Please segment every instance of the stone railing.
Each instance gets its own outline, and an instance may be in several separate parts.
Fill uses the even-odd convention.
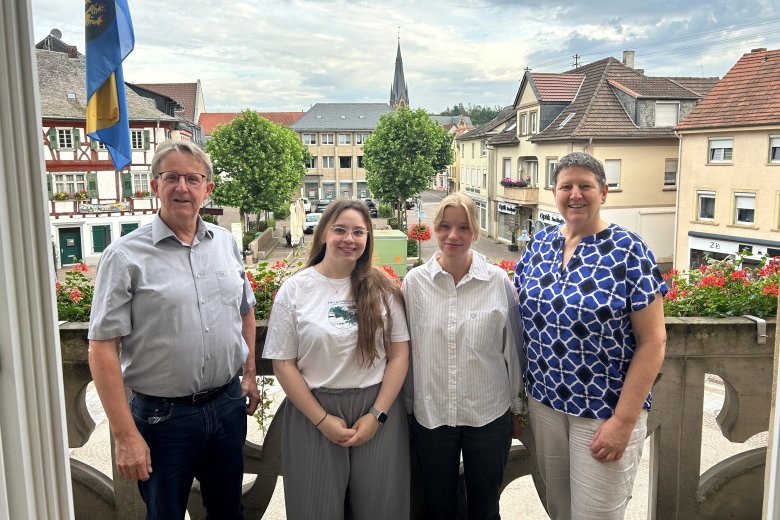
[[[538,203],[539,189],[535,187],[509,187],[499,186],[497,196],[502,197],[507,200],[528,204],[534,204]]]
[[[775,320],[768,321],[766,342],[760,343],[755,323],[746,319],[667,318],[668,340],[666,358],[655,388],[654,408],[649,416],[648,431],[652,433],[648,506],[648,519],[672,519],[761,518],[766,449],[762,448],[745,452],[722,461],[700,475],[705,374],[716,374],[724,380],[725,403],[717,419],[724,437],[734,442],[743,442],[754,434],[768,430],[774,364]],[[71,466],[76,517],[124,519],[143,519],[145,511],[134,483],[117,476],[115,468],[113,481],[91,466],[73,460]],[[86,388],[91,379],[87,362],[86,324],[64,324],[60,330],[69,443],[71,448],[84,446],[95,426],[86,408]],[[281,471],[281,420],[285,412],[283,404],[275,415],[262,447],[247,442],[245,449],[245,472],[258,477],[244,489],[245,518],[260,519],[269,503]],[[522,445],[512,448],[504,484],[533,472],[528,450]],[[190,501],[189,513],[192,519],[204,518],[198,490],[195,485]],[[258,374],[271,374],[271,365],[258,355]],[[261,353],[265,335],[265,325],[258,326],[257,352]],[[414,518],[421,518],[417,501],[413,499]],[[537,489],[542,484],[535,478]]]

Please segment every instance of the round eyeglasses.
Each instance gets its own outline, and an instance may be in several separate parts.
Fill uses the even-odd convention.
[[[330,229],[335,235],[340,236],[346,236],[351,233],[352,236],[357,239],[361,239],[366,237],[368,233],[367,229],[360,227],[350,229],[342,226],[332,226]]]

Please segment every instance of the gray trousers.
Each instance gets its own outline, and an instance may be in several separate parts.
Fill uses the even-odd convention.
[[[282,459],[286,512],[288,520],[340,520],[344,519],[367,520],[394,520],[410,518],[410,482],[408,429],[405,410],[400,398],[396,400],[388,412],[388,418],[369,442],[360,447],[345,448],[331,442],[288,400],[286,404],[283,426]],[[349,427],[367,412],[375,401],[380,385],[362,389],[313,389],[313,394],[329,414],[343,418]]]

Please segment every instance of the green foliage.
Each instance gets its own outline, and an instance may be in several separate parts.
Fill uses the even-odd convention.
[[[385,203],[379,203],[378,208],[378,214],[379,218],[383,218],[387,219],[393,216],[393,208],[391,204]]]
[[[205,222],[212,223],[210,224],[218,225],[218,217],[217,215],[207,214],[205,213],[201,215],[202,220]]]
[[[274,217],[278,220],[286,220],[290,215],[289,202],[281,206],[273,211]]]
[[[252,232],[245,233],[242,238],[242,242],[243,248],[245,251],[249,249],[249,245],[252,240],[254,240],[256,233],[252,231]]]
[[[263,220],[257,222],[257,231],[259,232],[263,232],[268,228],[267,221]]]
[[[502,109],[503,108],[497,105],[492,107],[488,106],[476,105],[469,103],[467,107],[462,104],[464,103],[459,103],[450,107],[448,106],[440,115],[452,116],[455,115],[466,115],[470,117],[474,126],[478,126],[487,122],[497,116]]]
[[[306,171],[305,164],[310,158],[310,154],[292,130],[273,123],[248,109],[230,123],[215,130],[206,147],[211,157],[214,167],[216,185],[212,197],[215,203],[239,208],[242,213],[255,213],[274,210],[288,204],[294,192],[298,189]]]
[[[399,222],[398,218],[394,217],[392,217],[387,219],[387,225],[392,229],[399,229]]]
[[[255,309],[255,315],[257,319],[267,319],[270,313],[274,297],[281,286],[283,280],[303,267],[304,263],[300,260],[296,260],[289,264],[282,260],[273,263],[263,262],[258,263],[254,271],[247,270],[246,273],[257,302]]]
[[[425,110],[419,109],[412,111],[406,108],[402,108],[396,111],[383,114],[375,130],[367,140],[364,146],[364,159],[366,171],[366,178],[369,189],[382,202],[403,201],[407,198],[416,196],[428,187],[434,175],[444,170],[452,161],[451,139],[442,126],[433,121]]]
[[[670,288],[664,298],[664,311],[666,316],[698,316],[721,317],[740,316],[746,314],[762,317],[773,317],[777,314],[778,286],[780,279],[780,257],[765,258],[758,268],[743,267],[743,258],[739,257],[736,261],[726,260],[711,263],[685,273],[673,269],[663,276]]]
[[[267,228],[274,230],[276,229],[276,220],[274,219],[267,219],[266,222]]]
[[[59,320],[75,322],[85,322],[89,320],[92,303],[94,287],[91,281],[85,274],[88,270],[86,264],[82,263],[78,263],[73,266],[72,271],[65,272],[65,280],[61,282],[57,281],[55,285],[56,300]]]
[[[416,240],[411,239],[407,239],[407,257],[411,257],[418,256],[418,241]]]
[[[256,379],[260,394],[260,401],[254,415],[264,437],[267,432],[274,415],[271,411],[273,400],[270,395],[270,389],[274,383],[274,377],[270,376],[258,376]]]

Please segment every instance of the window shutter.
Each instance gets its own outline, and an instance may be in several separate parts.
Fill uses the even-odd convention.
[[[98,198],[97,181],[97,176],[96,172],[88,172],[87,175],[87,186],[88,196],[91,198]]]
[[[81,147],[80,129],[76,128],[75,127],[72,131],[74,145],[74,149],[77,149]]]
[[[144,140],[143,142],[144,146],[144,150],[149,150],[150,148],[150,131],[148,130],[144,130]]]
[[[122,172],[123,194],[123,198],[131,198],[133,193],[132,188],[132,174],[129,172]]]
[[[53,178],[52,174],[47,173],[46,176],[47,185],[48,197],[51,198],[53,197]]]
[[[57,149],[57,132],[56,128],[50,128],[48,131],[49,145],[50,149],[55,150],[53,149]]]
[[[90,141],[90,148],[93,150],[97,150],[98,148],[98,141],[93,138],[91,138]]]

